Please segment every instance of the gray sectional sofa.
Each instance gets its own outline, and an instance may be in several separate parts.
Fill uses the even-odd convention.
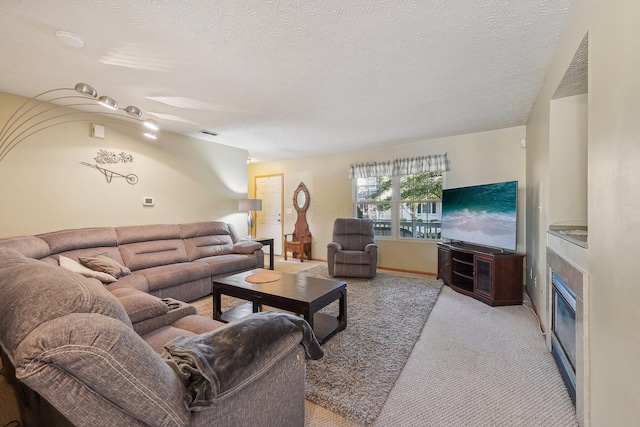
[[[161,298],[169,297],[188,302],[210,294],[212,290],[212,279],[264,266],[264,255],[259,242],[242,241],[232,224],[215,221],[184,224],[168,224],[72,229],[37,235],[0,239],[0,246],[16,249],[28,257],[37,259],[58,266],[60,255],[78,261],[79,257],[91,257],[103,254],[129,268],[132,274],[121,277],[115,282],[106,284],[108,290],[124,287],[137,289]]]
[[[190,390],[182,372],[174,372],[165,361],[167,344],[178,337],[192,337],[218,333],[233,327],[199,315],[189,301],[211,294],[213,278],[263,266],[263,254],[260,243],[241,241],[231,225],[219,221],[174,225],[152,225],[68,230],[38,235],[0,239],[0,301],[4,302],[0,315],[0,342],[2,361],[10,381],[16,388],[24,425],[133,426],[183,426],[304,425],[304,395],[305,355],[302,332],[297,331],[280,336],[255,358],[246,360],[246,366],[210,400],[206,408],[191,409],[185,402]],[[87,277],[59,265],[69,260],[78,265],[96,267],[92,262],[106,260],[109,268],[98,268],[118,280]]]

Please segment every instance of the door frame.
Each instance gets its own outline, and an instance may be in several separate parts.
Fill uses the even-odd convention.
[[[253,190],[253,197],[256,198],[257,196],[257,180],[262,178],[279,177],[281,178],[280,199],[280,210],[281,214],[280,227],[280,236],[275,238],[283,239],[284,233],[284,177],[284,173],[278,173],[276,174],[258,175],[254,176]],[[256,235],[258,235],[258,222],[256,219]],[[269,250],[274,251],[274,246]],[[282,255],[282,253],[278,254],[274,253],[274,255]],[[281,249],[284,250],[284,248]]]

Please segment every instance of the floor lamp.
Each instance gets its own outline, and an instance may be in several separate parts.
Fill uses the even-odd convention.
[[[254,219],[253,212],[262,210],[262,199],[243,199],[239,201],[239,205],[238,209],[241,211],[247,211],[248,213],[247,217],[248,235],[249,238],[254,238],[253,230],[254,224]]]

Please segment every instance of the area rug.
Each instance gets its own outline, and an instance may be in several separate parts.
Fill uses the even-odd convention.
[[[347,283],[347,309],[348,325],[346,329],[336,334],[323,345],[325,356],[317,361],[307,360],[306,383],[306,399],[363,426],[369,426],[375,421],[418,339],[443,285],[441,281],[428,277],[409,277],[391,274],[378,273],[374,279],[343,278]],[[319,266],[297,273],[320,278],[331,279],[325,266]],[[211,298],[207,297],[194,303],[201,315],[212,316]],[[245,302],[228,296],[222,295],[222,310],[225,311]],[[321,311],[335,316],[338,312],[338,303],[334,302]]]
[[[375,421],[419,337],[443,285],[441,281],[426,277],[409,277],[379,273],[374,279],[361,279],[345,278],[347,285],[347,303],[348,327],[329,339],[323,346],[326,355],[318,361],[307,361],[306,399],[335,412],[356,423],[367,426]],[[314,277],[330,279],[325,265],[298,273]],[[338,308],[335,302],[323,311],[336,315]]]

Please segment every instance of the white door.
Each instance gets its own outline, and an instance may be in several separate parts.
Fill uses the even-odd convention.
[[[257,237],[274,238],[274,254],[282,256],[283,223],[282,225],[282,191],[283,175],[271,175],[273,176],[256,177],[256,198],[262,200],[262,210],[257,212],[256,231]],[[264,249],[267,252],[272,249],[265,246]]]

